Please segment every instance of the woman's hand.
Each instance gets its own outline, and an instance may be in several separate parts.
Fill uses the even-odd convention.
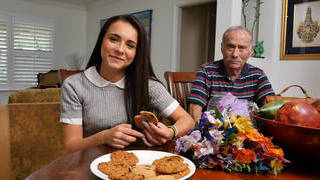
[[[130,124],[121,124],[119,125],[114,127],[110,129],[102,131],[101,134],[101,138],[102,144],[106,144],[114,148],[119,148],[119,149],[123,148],[127,146],[131,143],[136,141],[136,137],[141,138],[145,137],[144,136],[143,134],[137,131],[133,130]]]
[[[144,125],[144,133],[146,134],[146,138],[148,139],[144,139],[144,143],[148,146],[161,145],[165,143],[169,140],[170,140],[173,135],[173,131],[162,123],[160,122],[158,122],[156,126],[152,123],[143,123]]]
[[[152,124],[144,123],[144,133],[146,134],[146,138],[144,139],[144,143],[148,146],[161,145],[172,139],[173,137],[177,138],[183,136],[189,130],[194,128],[195,121],[192,118],[181,106],[178,106],[174,112],[167,118],[169,118],[175,122],[174,125],[176,130],[175,134],[173,129],[169,128],[160,122],[157,123],[157,125]]]

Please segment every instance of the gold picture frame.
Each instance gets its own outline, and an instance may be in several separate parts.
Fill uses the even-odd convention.
[[[281,39],[280,60],[320,60],[320,0],[283,0],[282,21]]]

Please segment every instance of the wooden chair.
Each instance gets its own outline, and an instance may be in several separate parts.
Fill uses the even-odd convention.
[[[61,82],[62,82],[68,77],[71,75],[84,71],[82,70],[71,70],[61,69],[59,70],[60,72],[61,78]]]
[[[188,110],[187,98],[189,94],[191,89],[192,83],[196,76],[196,72],[170,72],[168,71],[164,73],[168,84],[168,88],[170,93],[180,104],[187,112]]]

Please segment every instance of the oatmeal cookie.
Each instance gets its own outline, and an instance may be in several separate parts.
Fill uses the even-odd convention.
[[[157,175],[155,170],[155,166],[146,164],[140,164],[142,165],[137,165],[130,168],[131,172],[134,172],[132,173],[143,175],[145,179],[146,178],[153,177]]]
[[[154,113],[146,111],[142,111],[138,112],[141,114],[135,116],[134,118],[136,126],[141,129],[143,129],[143,126],[142,121],[149,122],[154,123],[152,124],[157,124],[159,120],[158,119]]]
[[[108,161],[110,162],[103,162],[98,164],[98,169],[105,174],[109,176],[110,179],[118,179],[124,176],[128,173],[129,173],[129,166],[125,164],[115,163],[112,161]]]
[[[117,151],[116,151],[112,153],[111,154],[111,161],[115,163],[125,164],[129,166],[133,166],[137,164],[139,161],[138,157],[133,153],[128,152],[120,150],[119,150]]]
[[[159,175],[157,176],[144,179],[146,180],[175,180],[175,177],[170,175]]]
[[[184,163],[182,158],[178,156],[166,156],[162,158],[154,161],[153,164],[154,165],[156,166],[156,171],[159,173],[170,174],[177,173],[184,170],[188,168],[188,164]]]
[[[189,166],[188,168],[182,171],[178,172],[174,174],[169,174],[172,176],[177,179],[181,178],[185,176],[190,173],[190,171]]]
[[[130,172],[124,175],[124,176],[119,179],[120,180],[143,180],[144,178],[144,176],[142,175]]]

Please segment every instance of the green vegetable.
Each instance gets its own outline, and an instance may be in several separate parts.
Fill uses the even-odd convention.
[[[275,117],[280,107],[286,103],[292,101],[288,99],[283,99],[281,100],[276,100],[268,103],[264,105],[259,109],[258,108],[257,115],[258,115],[263,118],[270,119],[275,119]]]

